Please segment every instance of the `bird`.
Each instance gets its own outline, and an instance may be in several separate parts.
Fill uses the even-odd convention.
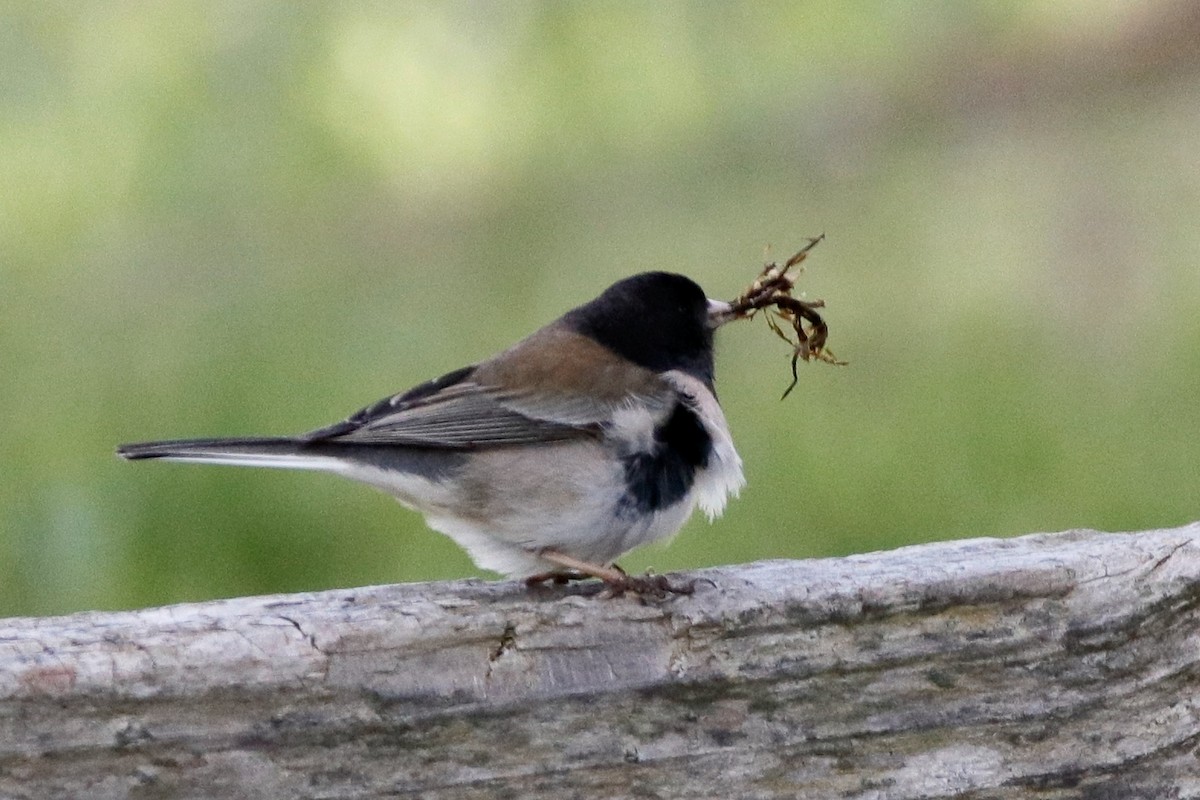
[[[698,507],[713,521],[744,485],[743,468],[715,390],[714,331],[739,315],[730,303],[709,298],[698,284],[684,275],[654,270],[625,278],[499,353],[368,405],[341,421],[298,436],[188,439],[124,444],[116,449],[121,458],[321,471],[377,487],[424,516],[429,527],[452,538],[481,569],[534,584],[597,577],[614,592],[689,593],[692,586],[673,586],[662,576],[629,576],[614,562],[638,546],[672,538]]]

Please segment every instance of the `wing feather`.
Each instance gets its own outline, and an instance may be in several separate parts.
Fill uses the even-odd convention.
[[[672,401],[671,388],[654,373],[625,361],[598,344],[554,324],[526,338],[498,356],[480,364],[455,371],[368,406],[345,420],[306,435],[304,440],[457,449],[475,449],[600,436],[611,423],[615,412],[635,399],[654,410],[665,409]]]
[[[566,424],[542,419],[505,407],[498,390],[465,380],[431,393],[408,399],[411,392],[399,395],[363,409],[343,422],[308,434],[306,440],[383,445],[399,445],[456,449],[469,449],[562,440],[595,433],[595,426]]]

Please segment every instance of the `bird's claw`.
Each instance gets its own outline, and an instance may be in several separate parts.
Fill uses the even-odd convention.
[[[661,602],[673,595],[690,595],[694,593],[696,581],[692,580],[684,584],[672,584],[665,575],[647,574],[639,576],[624,575],[621,580],[606,581],[605,597],[620,597],[628,593],[635,595],[644,604],[653,601]]]

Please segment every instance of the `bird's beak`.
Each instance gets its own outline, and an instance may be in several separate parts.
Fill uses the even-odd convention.
[[[710,328],[715,329],[728,322],[736,318],[732,305],[725,301],[708,299],[708,324]]]

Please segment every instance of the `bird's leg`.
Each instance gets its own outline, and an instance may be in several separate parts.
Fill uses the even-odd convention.
[[[561,553],[552,549],[546,549],[537,553],[541,558],[567,570],[599,579],[610,585],[618,584],[629,579],[628,576],[618,568],[593,564]]]
[[[546,549],[539,552],[540,557],[569,571],[596,578],[604,582],[613,596],[619,596],[627,592],[632,592],[642,597],[651,597],[664,598],[670,594],[678,594],[691,595],[694,590],[694,582],[679,587],[672,585],[665,576],[659,575],[630,576],[619,567],[598,565],[566,555],[552,549]]]
[[[574,581],[586,579],[588,576],[574,570],[560,571],[556,570],[535,574],[524,579],[526,586],[532,588],[536,586],[550,582],[559,585],[564,585]]]

